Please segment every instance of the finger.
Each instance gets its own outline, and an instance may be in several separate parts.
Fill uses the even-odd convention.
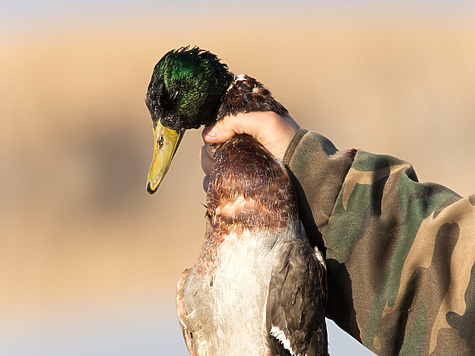
[[[235,124],[234,116],[229,116],[222,120],[221,120],[213,125],[206,127],[205,128],[202,133],[202,137],[205,142],[212,143],[221,143],[226,141],[232,137],[237,133],[242,133],[242,131],[236,131],[235,129],[236,125],[238,127],[240,126]]]
[[[214,164],[214,153],[216,148],[214,144],[212,144],[205,142],[201,149],[202,149],[204,154],[205,152],[213,162],[212,164]],[[200,154],[201,155],[201,151]],[[201,160],[201,156],[200,157]]]
[[[239,113],[235,115],[230,115],[225,117],[215,124],[204,129],[202,134],[204,142],[215,143],[219,143],[224,142],[236,134],[240,134],[245,133],[250,135],[266,146],[268,139],[276,134],[287,129],[294,131],[298,130],[298,126],[292,118],[287,115],[281,116],[274,112],[253,112],[251,113]]]
[[[206,143],[204,145],[204,150],[205,148],[206,152],[213,161],[214,161],[214,156],[215,146],[214,144]]]
[[[209,177],[207,176],[206,175],[203,179],[203,188],[206,193],[208,191],[209,183]]]
[[[213,159],[214,150],[214,146],[213,143],[209,143],[204,139],[207,134],[207,130],[208,132],[214,126],[208,126],[204,128],[202,132],[202,136],[204,144],[205,145],[201,148],[204,149],[205,149],[209,156]],[[200,153],[201,155],[201,152]]]
[[[214,163],[214,161],[212,157],[208,152],[206,145],[204,145],[200,150],[200,160],[202,169],[206,176],[209,176],[211,172],[212,167]]]

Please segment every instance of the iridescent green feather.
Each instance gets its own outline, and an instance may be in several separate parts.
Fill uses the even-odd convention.
[[[220,62],[214,54],[196,47],[183,47],[177,50],[173,50],[164,55],[154,68],[152,78],[148,88],[146,102],[155,123],[159,119],[163,125],[178,131],[191,128],[197,128],[202,125],[208,125],[214,122],[223,97],[234,78],[233,74],[229,72],[227,65]]]

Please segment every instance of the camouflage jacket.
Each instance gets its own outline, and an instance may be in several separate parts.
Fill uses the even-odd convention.
[[[284,158],[298,192],[301,216],[311,243],[326,250],[329,295],[327,305],[327,316],[332,319],[342,328],[378,355],[475,355],[475,195],[463,198],[445,187],[430,183],[419,183],[412,166],[406,162],[389,156],[371,154],[360,150],[338,151],[329,140],[316,133],[301,129],[293,139]]]

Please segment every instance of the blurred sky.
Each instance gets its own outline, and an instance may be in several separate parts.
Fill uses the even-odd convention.
[[[137,143],[137,152],[129,149],[126,145],[113,147],[122,147],[120,153],[130,160],[137,160],[139,150],[148,158],[140,158],[140,164],[132,163],[128,167],[133,173],[130,173],[134,186],[139,187],[135,190],[126,191],[126,198],[110,198],[120,190],[121,185],[114,186],[109,180],[107,183],[102,182],[100,191],[108,199],[108,205],[97,205],[95,213],[90,213],[92,204],[90,201],[86,201],[84,210],[87,210],[90,215],[79,214],[73,218],[81,222],[81,219],[99,222],[91,233],[89,222],[78,228],[77,237],[85,232],[95,236],[91,237],[91,247],[81,247],[79,243],[77,249],[65,247],[67,243],[74,246],[74,241],[63,242],[48,239],[38,253],[60,248],[59,251],[73,251],[78,254],[71,257],[54,257],[53,261],[63,261],[65,266],[72,260],[81,260],[81,253],[87,251],[89,255],[93,252],[99,255],[104,252],[104,257],[97,257],[98,260],[107,260],[105,272],[94,270],[95,265],[87,273],[94,280],[94,274],[104,273],[104,279],[98,279],[110,283],[113,295],[115,293],[117,297],[112,298],[104,292],[104,285],[94,286],[98,287],[88,294],[85,291],[85,296],[79,293],[71,285],[62,286],[59,282],[53,283],[51,287],[53,291],[69,290],[70,294],[77,294],[76,298],[68,297],[65,302],[58,303],[61,298],[53,298],[51,304],[43,309],[34,309],[43,302],[36,301],[23,304],[17,301],[42,299],[34,295],[34,288],[19,288],[19,290],[27,290],[30,295],[14,295],[8,298],[15,301],[11,303],[0,300],[3,315],[8,315],[8,318],[0,318],[0,355],[24,356],[24,355],[187,355],[175,315],[173,302],[173,291],[168,283],[166,289],[152,285],[150,289],[152,292],[142,293],[143,284],[148,284],[153,278],[148,279],[142,276],[132,283],[124,277],[123,281],[121,279],[127,270],[127,262],[131,266],[139,265],[140,269],[130,268],[132,275],[138,271],[144,274],[150,273],[152,276],[160,274],[149,270],[157,266],[147,262],[153,258],[166,259],[166,257],[178,260],[180,255],[180,245],[177,243],[169,243],[167,241],[150,242],[150,245],[145,244],[155,236],[149,235],[144,227],[143,236],[148,236],[145,240],[137,243],[143,244],[140,254],[127,253],[134,250],[129,250],[126,243],[123,248],[121,244],[115,252],[104,246],[115,243],[113,239],[95,240],[96,236],[114,236],[114,231],[120,231],[127,236],[127,220],[130,212],[117,214],[119,222],[109,222],[107,214],[100,210],[113,209],[109,205],[127,206],[128,199],[143,208],[137,208],[142,215],[146,209],[157,208],[162,215],[154,224],[184,224],[178,220],[172,220],[171,215],[177,215],[176,211],[169,211],[170,209],[164,202],[173,201],[173,196],[168,192],[160,192],[159,198],[155,197],[151,200],[140,200],[130,198],[132,195],[145,194],[145,179],[147,164],[144,162],[151,158],[151,130],[143,102],[146,82],[152,66],[143,70],[147,73],[136,80],[140,82],[135,91],[135,82],[122,83],[120,85],[134,87],[133,97],[130,97],[130,102],[134,102],[134,109],[124,115],[134,116],[138,123],[137,117],[143,116],[144,124],[137,124],[137,132],[141,130],[146,134],[136,134],[133,132],[119,132],[121,138],[126,138],[129,145],[139,137],[150,138],[150,143]],[[247,36],[251,34],[258,36],[261,30],[260,19],[262,18],[264,26],[278,26],[288,20],[291,25],[300,26],[298,34],[305,34],[305,25],[302,27],[302,22],[308,23],[308,29],[315,22],[324,23],[344,29],[340,34],[345,32],[346,23],[340,19],[367,19],[374,23],[374,32],[378,31],[378,26],[384,25],[388,20],[394,21],[403,29],[406,23],[416,27],[427,22],[433,22],[444,26],[444,23],[450,31],[451,26],[471,26],[475,14],[475,3],[469,0],[431,1],[416,0],[416,1],[355,1],[355,0],[340,0],[340,1],[240,1],[240,2],[227,2],[227,1],[2,1],[0,5],[0,54],[6,58],[11,48],[18,50],[18,46],[31,45],[31,43],[23,40],[30,37],[34,38],[35,45],[46,50],[52,47],[50,44],[44,46],[41,41],[47,42],[49,38],[71,32],[75,34],[86,33],[85,41],[93,42],[96,35],[101,36],[105,32],[114,34],[116,30],[121,36],[129,30],[140,36],[142,41],[147,41],[147,35],[149,30],[153,35],[149,40],[158,43],[166,40],[156,35],[161,33],[170,36],[174,33],[193,34],[193,28],[214,26],[217,33],[226,33],[226,24],[233,24],[233,34],[240,33],[235,30],[241,25],[247,29],[242,31]],[[369,355],[371,354],[337,331],[334,324],[330,323],[330,341],[332,355]],[[168,180],[163,186],[177,187],[172,185],[175,178],[175,184],[191,185],[187,179],[193,180],[193,187],[200,186],[201,173],[199,173],[199,168],[191,168],[192,174],[184,178],[171,172]],[[99,156],[99,163],[108,170],[105,175],[108,180],[111,176],[110,172],[116,172],[116,166],[122,164],[122,161],[112,161],[108,155],[101,159],[101,154],[97,152],[99,146],[88,141],[91,146],[89,156]],[[434,118],[440,116],[442,132],[450,131],[451,123],[443,125],[457,110],[453,110],[449,103],[447,111],[434,113]],[[359,131],[349,128],[346,136],[344,130],[332,137],[339,137],[345,143],[351,141],[349,137],[355,141]],[[412,128],[415,128],[413,135],[407,133],[408,141],[418,141],[413,138],[422,133],[428,132],[421,127],[426,123],[422,120],[419,126],[416,122]],[[13,233],[10,236],[0,236],[8,240],[7,246],[17,246],[13,241],[20,240],[22,229],[13,229],[17,235]],[[466,105],[468,114],[464,116],[466,120],[461,122],[462,127],[473,128],[473,118],[470,104]],[[305,110],[299,108],[299,103],[307,98],[305,96],[299,101],[299,95],[289,94],[287,100],[294,100],[297,113],[309,115]],[[236,48],[246,48],[247,42],[245,37],[239,38],[239,34],[229,39],[229,42],[236,42]],[[89,91],[100,95],[105,91],[102,88],[108,89],[105,83],[103,87],[101,85],[91,86],[90,90],[86,87],[84,97],[89,98],[87,95]],[[188,166],[182,155],[177,154],[176,171],[182,170],[187,171]],[[52,91],[40,99],[49,101],[52,106],[58,94],[62,94],[61,86],[58,92]],[[190,137],[190,147],[195,150],[199,147],[199,134],[194,133],[186,136]],[[462,139],[453,138],[448,140],[447,147],[458,141],[463,142],[473,135],[468,132],[461,132]],[[0,120],[11,121],[13,118],[20,120],[30,116],[15,115],[22,110],[12,109],[13,115],[11,117],[1,117]],[[96,113],[90,105],[89,99],[84,99],[84,104],[78,106],[88,106],[85,114],[77,118],[88,117],[90,112]],[[106,65],[100,67],[99,73],[106,72],[105,78],[120,77],[120,72],[112,74],[107,73],[108,68]],[[157,257],[143,255],[143,250],[151,250],[159,246],[162,250],[156,253]],[[409,60],[401,57],[403,64],[401,71],[404,74],[406,68],[411,68],[412,56]],[[50,112],[58,116],[63,115],[61,110],[45,111],[45,113],[38,113],[38,117],[46,116],[46,121]],[[102,132],[93,139],[107,144],[115,144],[102,136],[104,133]],[[302,79],[306,75],[297,73],[300,68],[295,68],[296,73],[286,72],[282,74],[287,78],[299,75]],[[378,137],[378,125],[384,125],[371,122],[365,129],[367,131],[374,129]],[[375,92],[371,94],[378,98],[387,98],[380,93],[380,87],[369,88]],[[387,150],[383,137],[374,139],[374,147],[378,147],[378,143]],[[103,131],[108,132],[113,128],[112,121],[105,120]],[[35,182],[36,184],[31,195],[43,188],[42,183],[46,182],[41,180]],[[73,137],[70,140],[72,146],[77,145],[81,149],[84,147],[79,145],[83,138],[78,139]],[[55,72],[55,59],[39,62],[44,65],[51,62],[53,66],[47,70]],[[332,129],[332,125],[322,123],[321,127],[332,133],[338,130]],[[70,188],[63,190],[74,193],[77,190],[77,196],[85,193],[75,186],[76,190]],[[63,131],[71,134],[73,130],[65,129],[60,124],[57,130],[63,135]],[[204,223],[201,223],[202,216],[198,216],[198,231],[204,230]],[[25,145],[19,142],[22,136],[11,136],[17,138],[14,149]],[[467,160],[454,164],[461,172]],[[57,46],[69,49],[68,36],[64,42]],[[68,107],[68,103],[65,104],[64,112],[77,110],[77,107]],[[56,183],[47,187],[60,191],[61,186]],[[38,221],[56,220],[48,213],[46,219],[38,218]],[[263,75],[276,75],[272,73],[272,65],[268,71],[262,70]],[[453,81],[450,76],[449,79],[455,88],[459,82],[457,76]],[[362,52],[368,51],[368,53],[375,48],[365,48],[366,43],[363,41]],[[59,231],[68,230],[71,226],[76,226],[68,220],[69,225],[63,227]],[[403,147],[397,152],[407,154],[412,151],[410,147],[405,151]],[[360,57],[345,58],[345,61],[350,62],[353,60],[357,63]],[[397,105],[390,102],[382,102],[380,107]],[[26,49],[19,50],[21,60],[26,60],[21,53],[29,53]],[[417,117],[419,106],[412,113],[409,107],[408,113]],[[54,266],[55,271],[61,272],[61,264],[59,262]],[[326,112],[322,103],[321,113],[332,117],[329,111]],[[341,98],[338,95],[335,106],[331,102],[328,105],[338,107]],[[198,206],[198,215],[203,214],[199,208],[199,200],[190,205]],[[436,90],[434,97],[430,99],[436,102],[440,101]],[[26,68],[24,75],[26,77],[31,74],[31,68]],[[77,277],[85,266],[78,264]],[[420,39],[427,35],[425,32],[419,37],[414,46],[417,47]],[[389,38],[395,42],[395,48],[399,48],[397,42],[399,37]],[[117,232],[118,240],[121,243],[126,239]],[[185,262],[179,262],[180,268],[190,267]],[[36,239],[35,235],[28,237],[27,244]],[[269,47],[280,47],[278,42],[268,44]],[[250,57],[246,63],[253,63],[252,53],[245,57]],[[15,178],[5,180],[13,187]],[[126,292],[115,285],[124,283]],[[5,196],[9,193],[10,185],[3,190]],[[399,142],[393,143],[393,147],[405,146]],[[40,78],[49,78],[54,76],[47,73]],[[422,136],[428,142],[432,142],[432,137]],[[78,277],[80,285],[89,285]],[[136,224],[139,225],[142,220],[134,216],[132,218],[138,221]],[[442,134],[438,130],[433,137],[440,137]],[[194,246],[195,249],[202,242],[198,239]],[[187,142],[181,147],[181,152],[185,151]],[[194,165],[197,167],[198,164],[195,156],[193,158]],[[276,82],[272,90],[279,91]],[[1,83],[6,88],[13,83]],[[68,276],[65,279],[71,279],[74,282],[76,277]],[[370,73],[376,77],[383,72]],[[327,78],[330,83],[335,81],[333,77]],[[42,231],[42,224],[38,224],[38,231]],[[423,157],[420,158],[420,163],[428,160]],[[364,111],[362,111],[360,119],[364,120]],[[389,126],[390,129],[398,125],[393,123]],[[430,81],[427,88],[432,89],[433,87]],[[356,38],[360,39],[366,35],[357,35]],[[348,46],[353,45],[349,36]],[[432,52],[428,51],[423,54],[430,56]],[[2,68],[5,74],[10,68]],[[170,278],[174,280],[176,269]],[[321,74],[320,79],[325,80],[324,74]],[[58,231],[47,227],[47,231]],[[21,199],[17,197],[7,196],[12,199]],[[405,35],[401,38],[406,39],[411,36]],[[38,284],[44,284],[40,277]],[[41,277],[47,282],[48,276]],[[154,63],[148,58],[146,63]],[[61,157],[53,159],[61,162]],[[137,48],[131,46],[130,52]],[[304,121],[310,125],[313,123],[311,121]],[[72,37],[73,43],[78,37]],[[32,279],[38,279],[34,273]],[[345,92],[336,94],[344,96]],[[444,64],[436,63],[443,68]],[[264,31],[272,32],[272,28]],[[144,224],[148,217],[143,218]],[[288,26],[290,35],[292,29]],[[82,45],[79,48],[89,48]],[[254,68],[259,73],[259,67]],[[35,86],[41,83],[33,82]],[[307,89],[312,83],[307,83]],[[27,101],[25,107],[31,104]],[[87,179],[87,173],[82,172]],[[72,177],[77,179],[77,173]],[[195,256],[195,251],[189,254]],[[16,310],[20,316],[15,316]],[[98,56],[102,55],[97,49]],[[380,65],[376,57],[375,62]],[[283,86],[285,81],[279,82]],[[428,151],[435,150],[435,148],[428,149]],[[447,172],[447,176],[454,176]],[[450,151],[447,160],[450,160]],[[470,186],[468,182],[464,187]],[[117,262],[121,257],[123,261]],[[52,133],[56,128],[51,128]],[[19,209],[24,214],[24,209]],[[120,98],[116,100],[128,100]],[[146,147],[149,147],[149,151],[146,151]],[[136,259],[131,263],[130,259]],[[125,268],[117,265],[125,265]],[[360,141],[355,144],[361,145]],[[80,198],[74,197],[81,202]],[[437,40],[434,47],[437,47]],[[34,177],[37,172],[31,175]],[[136,68],[132,66],[126,68]],[[380,110],[384,113],[384,108]],[[193,188],[183,188],[184,190]],[[143,266],[139,264],[143,261]],[[12,264],[16,268],[21,268]],[[20,254],[17,250],[14,252]],[[69,269],[65,269],[69,273]]]
[[[250,18],[253,22],[256,15],[267,16],[284,14],[289,17],[314,16],[326,16],[330,22],[332,16],[338,17],[345,14],[377,14],[383,19],[398,17],[410,19],[414,17],[425,18],[437,17],[442,21],[454,16],[458,19],[470,17],[475,8],[474,2],[469,0],[419,0],[405,1],[383,0],[296,0],[291,3],[282,0],[248,1],[219,1],[215,0],[197,1],[186,0],[166,1],[161,0],[133,1],[128,0],[114,1],[110,0],[94,1],[46,1],[21,0],[17,1],[1,1],[0,28],[8,33],[36,30],[43,28],[63,26],[85,26],[94,24],[96,26],[118,26],[138,21],[149,22],[151,26],[164,22],[169,26],[173,26],[173,22],[183,25],[183,18],[199,24],[200,18],[210,22],[209,14],[231,21],[241,21],[245,23]]]

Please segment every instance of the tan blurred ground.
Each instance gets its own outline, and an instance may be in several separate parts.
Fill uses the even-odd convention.
[[[145,191],[145,180],[152,151],[151,123],[143,99],[153,66],[166,50],[188,44],[197,44],[216,53],[237,73],[246,72],[266,84],[302,125],[328,136],[340,148],[359,147],[371,152],[392,154],[413,163],[421,181],[437,181],[464,195],[475,192],[475,26],[412,20],[407,22],[353,21],[342,20],[333,22],[291,21],[271,29],[264,24],[243,28],[238,23],[227,26],[225,31],[212,28],[154,30],[138,27],[117,32],[71,31],[61,34],[36,34],[5,42],[0,53],[0,115],[2,126],[0,133],[0,309],[3,317],[14,317],[42,308],[52,308],[79,300],[94,302],[150,293],[172,300],[174,284],[183,269],[192,265],[201,245],[204,228],[204,194],[201,189],[202,174],[198,160],[199,131],[187,133],[170,171],[158,193],[151,198]]]

